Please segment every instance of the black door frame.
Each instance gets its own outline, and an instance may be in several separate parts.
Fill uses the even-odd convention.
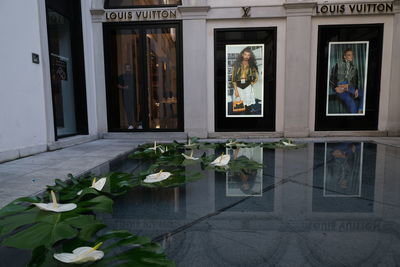
[[[71,25],[70,33],[71,35],[71,49],[73,65],[72,68],[74,80],[73,82],[74,90],[75,116],[77,132],[73,134],[63,135],[57,135],[56,119],[55,112],[55,104],[53,98],[53,88],[52,91],[52,100],[53,120],[55,141],[61,138],[73,136],[81,134],[86,136],[88,133],[88,126],[87,103],[85,69],[84,56],[83,39],[82,24],[81,5],[80,0],[71,1],[71,0],[62,1],[56,0],[46,0],[46,11],[47,33],[49,33],[49,19],[47,10],[49,8],[70,19]],[[50,41],[48,37],[48,46],[50,50]],[[49,70],[51,76],[51,64]]]
[[[147,66],[147,60],[145,56],[141,56],[138,60],[143,63],[140,70],[142,85],[141,94],[144,104],[143,112],[141,112],[141,118],[144,125],[143,129],[136,129],[132,130],[115,128],[111,128],[108,122],[108,131],[111,132],[184,132],[184,108],[183,75],[182,23],[181,21],[173,21],[164,22],[156,21],[134,22],[117,22],[103,23],[103,34],[105,71],[106,93],[109,96],[109,92],[112,84],[110,75],[110,65],[111,59],[108,52],[112,47],[111,38],[110,38],[112,30],[121,29],[127,29],[138,30],[140,38],[139,45],[139,49],[144,52],[146,52],[146,40],[143,36],[146,29],[153,29],[157,27],[162,28],[174,27],[177,31],[176,39],[177,63],[177,103],[178,127],[175,129],[148,129],[148,119],[145,115],[149,114],[148,110],[148,97]],[[107,101],[107,117],[108,121],[112,120],[110,113],[111,104]],[[106,97],[108,101],[109,97]]]

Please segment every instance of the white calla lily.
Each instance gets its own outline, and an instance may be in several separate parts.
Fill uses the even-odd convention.
[[[215,166],[220,166],[220,167],[228,165],[228,164],[230,160],[230,155],[224,155],[222,152],[222,155],[218,157],[212,162],[210,163]]]
[[[64,212],[72,210],[76,208],[78,206],[74,203],[62,204],[57,203],[57,200],[53,191],[51,191],[51,193],[52,203],[31,203],[33,204],[40,209],[43,210],[55,212]]]
[[[93,179],[92,184],[89,188],[93,188],[97,190],[97,191],[101,191],[105,185],[107,180],[106,177],[104,177],[102,178],[97,181],[96,182],[96,178]],[[77,195],[81,195],[83,191],[84,190],[80,190],[77,194]]]
[[[169,178],[172,174],[169,172],[164,172],[161,170],[160,172],[151,174],[146,176],[146,177],[143,181],[143,182],[148,183],[153,183],[162,181]]]
[[[157,144],[155,140],[154,142],[154,146],[149,148],[148,149],[156,151],[157,149]]]
[[[104,177],[102,178],[97,181],[96,182],[96,178],[93,179],[91,188],[93,188],[99,191],[101,191],[105,185],[107,180],[106,177]]]
[[[183,146],[187,148],[193,147],[197,145],[196,143],[191,143],[191,139],[188,139],[188,143]]]
[[[82,263],[96,261],[102,259],[104,256],[104,252],[96,249],[102,245],[102,242],[93,247],[79,247],[73,250],[72,253],[57,253],[53,255],[54,258],[64,263],[69,263],[80,264]]]
[[[297,146],[295,144],[283,141],[282,140],[282,144],[285,146]]]
[[[200,158],[193,157],[193,150],[192,150],[190,155],[185,155],[187,154],[182,153],[182,155],[185,159],[192,160],[197,160]]]
[[[153,147],[147,148],[150,150],[154,150],[155,154],[158,148],[159,149],[161,153],[167,152],[166,151],[165,152],[159,144],[158,146],[156,141],[154,141],[154,143]]]

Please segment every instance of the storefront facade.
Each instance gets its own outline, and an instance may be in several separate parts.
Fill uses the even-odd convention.
[[[64,8],[65,12],[55,10],[51,1],[38,0],[35,7],[37,27],[40,64],[40,92],[43,96],[40,113],[40,137],[32,147],[30,140],[0,147],[4,155],[23,155],[67,145],[73,141],[65,141],[66,135],[81,141],[105,137],[124,137],[168,132],[199,137],[246,137],[253,136],[276,137],[345,136],[399,136],[400,130],[400,51],[400,1],[310,1],[258,0],[248,1],[198,0],[166,1],[73,1],[78,5]],[[73,30],[74,36],[64,33],[76,28],[80,24],[82,35]],[[70,48],[63,48],[66,38],[71,42]],[[59,93],[73,87],[74,94]],[[20,150],[31,146],[24,154]],[[71,23],[66,29],[65,21]]]

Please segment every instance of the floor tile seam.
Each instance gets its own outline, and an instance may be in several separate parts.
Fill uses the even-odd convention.
[[[247,200],[252,198],[252,196],[248,196],[236,202],[235,202],[230,205],[220,209],[212,213],[210,213],[195,220],[189,223],[175,229],[171,231],[160,235],[152,239],[153,242],[158,242],[162,240],[163,240],[163,238],[168,236],[172,236],[192,227],[193,226],[206,220],[213,217],[218,215],[234,207],[239,204],[244,202]],[[272,185],[270,185],[263,189],[263,193],[264,193],[277,187],[287,182],[288,181],[282,180],[281,181]]]
[[[371,201],[378,204],[386,206],[388,206],[396,208],[400,208],[400,205],[393,204],[385,202],[375,200],[367,198],[361,197],[358,198],[363,200],[370,201]],[[306,183],[302,183],[298,181],[292,180],[288,181],[290,182],[304,186],[313,188],[318,189],[323,189],[322,187],[314,186],[315,185],[310,185]],[[338,193],[335,191],[331,191],[329,192],[334,192]]]

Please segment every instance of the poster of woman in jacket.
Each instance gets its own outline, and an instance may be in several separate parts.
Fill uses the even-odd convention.
[[[238,45],[226,45],[226,117],[263,117],[264,89],[263,73],[264,67],[264,44],[242,44]]]
[[[361,116],[365,115],[365,105],[367,86],[368,51],[369,45],[369,41],[362,41],[360,42],[330,42],[329,45],[328,82],[327,89],[327,95],[326,116]]]

